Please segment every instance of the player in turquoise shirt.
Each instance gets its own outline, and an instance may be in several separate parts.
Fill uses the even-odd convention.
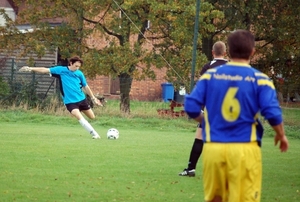
[[[203,105],[204,107],[203,136],[204,145],[203,150],[203,180],[205,201],[221,202],[222,201],[237,201],[242,202],[247,201],[259,202],[261,197],[262,165],[260,145],[263,133],[262,127],[258,121],[259,114],[265,117],[276,133],[274,140],[276,145],[280,141],[280,151],[285,152],[288,148],[288,141],[283,128],[282,113],[277,99],[274,85],[266,75],[250,66],[250,58],[255,52],[255,44],[254,37],[249,31],[243,30],[237,30],[229,35],[227,42],[229,51],[230,62],[220,67],[208,70],[204,75],[202,75],[190,95],[186,95],[184,106],[186,113],[192,118],[199,122],[202,120],[200,112]]]
[[[79,69],[83,63],[82,59],[76,56],[69,59],[69,66],[55,66],[50,68],[42,67],[30,67],[26,66],[22,67],[19,71],[28,72],[47,73],[54,77],[58,79],[60,84],[60,90],[62,95],[63,101],[67,109],[79,122],[92,136],[93,139],[99,139],[100,137],[96,131],[84,117],[82,113],[86,115],[88,118],[93,119],[95,118],[94,112],[92,110],[86,98],[85,93],[88,94],[97,105],[102,105],[98,99],[94,95],[92,91],[87,84],[86,79],[83,73]]]
[[[67,66],[57,66],[49,68],[51,76],[58,78],[60,82],[60,88],[63,99],[64,104],[75,103],[81,101],[85,99],[85,95],[82,91],[82,87],[86,87],[87,85],[86,79],[84,75],[81,70],[72,71],[71,72]]]

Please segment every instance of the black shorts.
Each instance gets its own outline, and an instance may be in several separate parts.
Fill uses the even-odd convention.
[[[89,104],[86,99],[85,99],[81,101],[76,103],[70,103],[65,105],[68,111],[70,112],[74,109],[79,109],[80,111],[85,110],[89,110],[91,108]]]

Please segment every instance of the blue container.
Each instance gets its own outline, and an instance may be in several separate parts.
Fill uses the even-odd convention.
[[[172,83],[171,83],[165,82],[167,83],[163,83],[161,84],[162,88],[162,98],[164,102],[169,102],[169,101],[174,99],[174,87]]]

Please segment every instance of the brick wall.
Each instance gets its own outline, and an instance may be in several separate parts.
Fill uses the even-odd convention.
[[[156,81],[153,81],[149,79],[143,80],[144,81],[139,81],[133,80],[131,88],[130,95],[131,100],[150,101],[161,101],[162,99],[162,89],[161,84],[165,82],[167,82],[164,78],[165,74],[165,70],[155,70],[156,74]],[[118,99],[119,97],[120,96],[111,94],[110,90],[111,84],[110,78],[102,76],[97,76],[94,80],[88,79],[88,83],[92,90],[95,94],[104,95],[109,99]]]

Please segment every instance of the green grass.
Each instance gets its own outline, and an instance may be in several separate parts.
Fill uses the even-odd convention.
[[[191,144],[191,138],[184,138],[186,141],[178,140],[179,136],[187,135],[183,132],[175,133],[169,133],[164,130],[158,131],[145,130],[139,127],[132,129],[119,127],[121,135],[117,141],[104,139],[98,140],[92,140],[80,126],[53,126],[48,124],[18,123],[19,132],[16,131],[16,124],[10,123],[1,124],[1,139],[1,152],[2,160],[0,172],[0,188],[2,201],[125,201],[175,201],[189,199],[196,201],[200,198],[201,191],[198,187],[202,184],[199,178],[192,179],[180,178],[176,175],[186,164],[186,154]],[[107,128],[99,129],[100,133],[104,133]]]
[[[274,201],[287,202],[291,201],[292,202],[300,201],[300,161],[299,157],[300,153],[300,141],[297,139],[289,138],[290,147],[288,153],[280,153],[278,148],[274,148],[274,144],[273,139],[265,138],[263,148],[262,146],[263,156],[263,178],[262,201],[265,202]]]
[[[33,110],[29,111],[17,109],[13,110],[0,110],[0,150],[1,154],[0,169],[0,201],[55,201],[59,202],[70,201],[124,201],[128,202],[141,201],[179,201],[203,201],[203,193],[201,175],[201,158],[198,165],[196,178],[179,177],[178,173],[186,166],[190,150],[193,142],[195,127],[195,123],[185,118],[159,118],[152,112],[144,112],[145,107],[150,111],[163,106],[134,103],[133,115],[127,116],[117,114],[117,109],[110,109],[111,105],[101,109],[96,109],[97,119],[91,122],[103,138],[99,140],[93,140],[74,118],[70,118],[69,114],[64,111],[52,113],[40,113]],[[279,149],[273,145],[273,133],[270,127],[265,124],[266,131],[262,149],[263,155],[263,179],[262,202],[293,202],[300,201],[300,147],[299,128],[298,124],[300,119],[299,110],[292,110],[284,109],[284,115],[287,122],[286,129],[290,142],[290,150],[286,153],[280,153]],[[107,129],[116,127],[120,132],[120,138],[116,140],[107,140],[105,136]]]

